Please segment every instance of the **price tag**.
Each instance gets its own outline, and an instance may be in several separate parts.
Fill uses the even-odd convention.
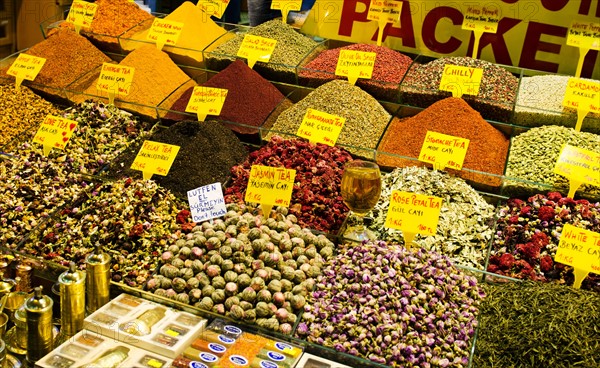
[[[156,43],[157,48],[161,51],[165,44],[168,45],[175,46],[180,36],[182,30],[185,24],[181,22],[172,21],[164,19],[155,18],[152,25],[150,30],[147,35],[147,39]]]
[[[495,4],[483,5],[485,6],[475,5],[469,5],[466,10],[461,28],[465,30],[473,31],[474,35],[474,43],[472,55],[472,58],[477,58],[479,47],[480,39],[483,33],[497,33],[498,25],[500,18],[500,10]]]
[[[153,174],[157,174],[163,176],[167,175],[176,157],[180,147],[163,143],[146,140],[143,144],[132,164],[130,169],[142,171],[144,180],[149,180]]]
[[[578,188],[583,184],[587,184],[595,186],[600,186],[600,154],[592,151],[579,148],[566,144],[563,147],[554,169],[554,173],[567,177],[570,183],[570,187],[568,197],[573,198]]]
[[[402,1],[384,0],[371,0],[370,3],[366,19],[376,21],[379,23],[377,45],[381,46],[384,31],[387,23],[399,23],[402,9]]]
[[[271,167],[259,165],[252,165],[244,201],[248,202],[261,204],[264,218],[268,217],[273,206],[280,206],[289,207],[296,173],[296,170],[279,167]]]
[[[219,19],[221,19],[229,3],[229,0],[199,0],[197,4],[203,12],[204,12]]]
[[[82,28],[90,28],[97,10],[98,5],[90,2],[74,0],[72,4],[68,15],[66,21],[73,24],[77,33],[79,33]]]
[[[358,78],[371,79],[376,57],[376,53],[372,52],[367,52],[348,50],[341,50],[336,68],[335,74],[339,76],[347,77],[350,84],[355,85]]]
[[[461,98],[463,94],[474,95],[478,95],[483,75],[483,68],[473,68],[446,64],[442,76],[439,89],[442,91],[447,91],[452,92],[453,97]]]
[[[416,234],[431,235],[436,234],[442,202],[442,198],[394,190],[390,197],[390,203],[386,218],[385,227],[388,228],[401,230],[403,232],[406,248],[410,247]]]
[[[42,123],[32,141],[43,145],[43,154],[47,157],[53,147],[63,150],[70,139],[77,125],[76,121],[71,120],[51,115],[47,115]]]
[[[199,121],[204,121],[207,115],[211,115],[216,116],[220,115],[223,106],[228,93],[227,89],[214,88],[201,86],[196,86],[194,89],[186,108],[186,112],[196,113]]]
[[[590,272],[600,274],[600,234],[587,230],[576,227],[570,224],[565,224],[563,228],[554,261],[574,267],[575,282],[573,286],[578,289],[585,278]]]
[[[419,160],[425,162],[433,164],[436,170],[443,170],[447,167],[458,170],[461,170],[468,149],[469,141],[468,139],[452,136],[430,131],[428,131],[421,149],[419,156]]]
[[[257,61],[265,62],[269,62],[277,41],[273,39],[246,34],[238,51],[237,56],[245,58],[248,60],[248,66],[252,69]]]
[[[132,82],[134,73],[134,68],[110,63],[103,63],[102,69],[96,86],[97,90],[100,91],[108,92],[109,101],[110,105],[114,103],[114,99],[116,95],[123,96],[127,96],[130,92]]]
[[[600,51],[600,23],[589,21],[582,21],[574,20],[568,30],[566,44],[570,46],[579,47],[579,60],[575,76],[580,77],[585,57],[590,49]]]
[[[24,80],[28,80],[33,81],[37,76],[41,70],[47,59],[21,53],[20,53],[17,58],[12,64],[8,70],[7,69],[7,74],[15,77],[16,81],[16,87],[19,91],[21,85]]]
[[[564,107],[576,109],[578,118],[575,130],[580,131],[586,115],[591,111],[595,113],[600,113],[600,82],[575,78],[569,78],[563,102]]]
[[[307,111],[297,132],[298,136],[305,138],[314,143],[322,143],[330,146],[334,146],[345,123],[345,118],[309,108]]]
[[[286,24],[287,22],[288,13],[291,11],[299,11],[301,8],[302,0],[273,0],[271,3],[271,9],[281,10],[283,23]]]
[[[227,212],[222,190],[221,183],[217,182],[191,190],[187,192],[188,200],[193,221],[197,223],[224,216]]]

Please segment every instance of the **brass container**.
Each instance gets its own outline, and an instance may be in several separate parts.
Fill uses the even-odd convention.
[[[97,246],[94,252],[87,256],[86,261],[86,282],[87,304],[87,312],[91,314],[107,303],[108,303],[110,295],[110,267],[111,259],[109,255],[101,250],[100,246]]]
[[[31,283],[31,279],[33,271],[33,269],[31,265],[25,262],[21,262],[16,266],[15,271],[16,275],[15,280],[17,280],[16,291],[20,291],[28,293],[32,291]]]
[[[71,262],[69,270],[61,274],[58,279],[60,290],[60,302],[61,332],[65,338],[73,336],[83,328],[83,321],[85,317],[85,281],[86,277],[85,273],[77,270],[75,262]]]
[[[27,360],[32,363],[36,362],[53,350],[53,346],[54,340],[52,319],[53,315],[52,310],[53,302],[51,298],[42,294],[42,287],[36,287],[34,290],[34,295],[26,301],[25,305],[27,324]]]

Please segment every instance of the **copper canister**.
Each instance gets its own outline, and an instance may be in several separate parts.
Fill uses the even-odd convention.
[[[109,255],[101,250],[101,247],[97,245],[95,251],[87,256],[86,261],[86,282],[87,304],[87,313],[93,313],[109,301],[110,273],[110,267],[111,259]]]
[[[51,298],[42,294],[42,286],[34,288],[34,295],[26,301],[25,306],[27,322],[27,352],[26,356],[28,361],[34,363],[49,353],[53,350],[53,330],[52,319],[53,315],[52,310],[53,302]]]
[[[61,334],[65,337],[70,337],[74,335],[83,328],[83,321],[85,317],[85,281],[86,275],[82,272],[77,270],[75,262],[71,262],[69,270],[61,274],[58,279],[60,290]]]
[[[16,275],[15,280],[17,280],[16,291],[20,291],[28,293],[32,291],[31,282],[31,278],[33,270],[32,266],[26,262],[20,262],[15,268]]]

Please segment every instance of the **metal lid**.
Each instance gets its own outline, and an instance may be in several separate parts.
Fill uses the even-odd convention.
[[[43,287],[39,286],[34,289],[34,295],[26,301],[25,305],[25,309],[29,312],[35,312],[47,310],[48,308],[52,308],[53,303],[52,299],[42,294],[42,288]]]
[[[69,270],[65,271],[59,276],[58,280],[60,284],[76,284],[82,282],[85,278],[85,274],[82,272],[77,270],[77,265],[72,261],[69,266]]]
[[[96,245],[94,252],[93,252],[86,257],[86,263],[94,265],[99,264],[104,264],[110,262],[111,258],[110,257],[107,253],[103,252],[100,245]]]

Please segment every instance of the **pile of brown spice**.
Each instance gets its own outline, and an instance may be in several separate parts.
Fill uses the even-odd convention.
[[[451,97],[435,103],[415,116],[406,119],[394,118],[391,123],[378,147],[378,152],[383,153],[378,156],[377,161],[380,165],[392,167],[419,166],[432,166],[423,162],[396,157],[389,154],[418,158],[428,131],[469,139],[468,149],[462,167],[481,172],[458,171],[451,169],[446,170],[474,183],[495,188],[500,186],[502,182],[500,177],[503,173],[509,146],[509,140],[498,130],[482,118],[480,114],[469,106],[463,99]]]

